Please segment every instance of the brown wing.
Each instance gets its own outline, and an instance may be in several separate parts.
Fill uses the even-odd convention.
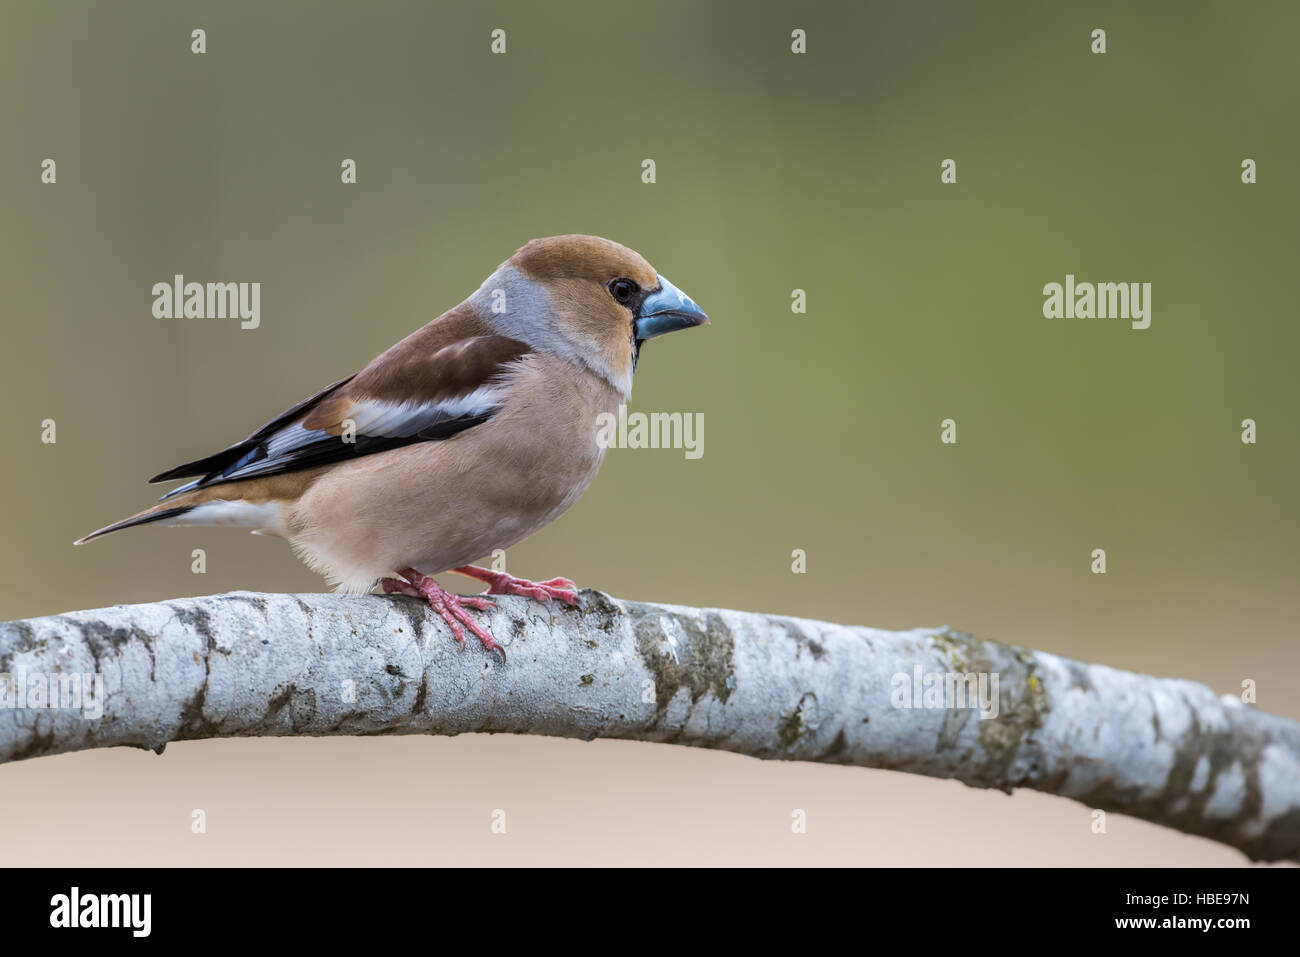
[[[243,441],[217,453],[158,474],[151,482],[196,475],[200,478],[168,493],[166,497],[213,484],[309,468],[423,441],[445,439],[487,421],[503,404],[502,374],[510,364],[528,353],[528,347],[519,341],[494,334],[474,335],[440,344],[447,336],[431,324],[394,346],[355,375],[334,384],[276,417]]]

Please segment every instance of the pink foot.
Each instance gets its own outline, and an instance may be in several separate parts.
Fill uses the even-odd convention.
[[[496,642],[490,634],[469,615],[466,607],[484,610],[495,607],[487,598],[461,596],[449,593],[440,587],[435,580],[408,567],[398,572],[406,581],[394,578],[382,578],[379,583],[386,594],[398,593],[427,600],[429,604],[450,627],[456,640],[464,647],[465,642],[462,624],[474,634],[488,651],[498,653],[504,663],[506,659],[504,648]]]
[[[548,603],[554,598],[574,606],[580,606],[580,601],[576,591],[576,584],[569,579],[560,577],[540,582],[535,582],[471,565],[450,569],[454,572],[476,579],[490,585],[486,594],[497,595],[518,595],[531,598],[539,602]]]

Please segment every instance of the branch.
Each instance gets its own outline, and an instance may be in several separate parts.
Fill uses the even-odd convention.
[[[472,643],[463,654],[422,604],[404,597],[259,594],[244,592],[88,611],[0,624],[0,762],[99,747],[131,745],[160,751],[168,741],[239,736],[495,732],[634,739],[730,750],[755,757],[815,761],[899,770],[1000,789],[1033,788],[1227,843],[1257,860],[1300,859],[1300,724],[1261,712],[1197,683],[1139,675],[982,640],[943,628],[894,632],[776,616],[623,601],[585,590],[583,612],[506,597],[483,620],[510,654],[506,665]],[[937,701],[921,692],[948,674],[984,676],[988,719],[958,683]],[[92,693],[77,710],[36,705],[69,702],[73,675],[102,674],[101,718]]]

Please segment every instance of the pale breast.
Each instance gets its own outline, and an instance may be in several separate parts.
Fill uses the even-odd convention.
[[[294,511],[292,541],[307,562],[344,590],[365,591],[378,578],[409,566],[428,574],[469,563],[519,542],[564,513],[590,485],[605,455],[597,439],[601,413],[615,414],[620,400],[613,387],[584,368],[556,356],[533,354],[516,363],[506,385],[507,403],[490,421],[444,441],[426,442],[364,457],[326,471],[300,499]]]

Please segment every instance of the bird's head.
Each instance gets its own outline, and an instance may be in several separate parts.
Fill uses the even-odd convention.
[[[474,296],[474,304],[503,333],[525,342],[533,348],[555,352],[584,362],[626,396],[630,392],[632,375],[643,341],[662,334],[708,323],[708,317],[692,300],[662,276],[638,253],[613,241],[588,235],[565,235],[533,240],[521,248],[491,276]]]

